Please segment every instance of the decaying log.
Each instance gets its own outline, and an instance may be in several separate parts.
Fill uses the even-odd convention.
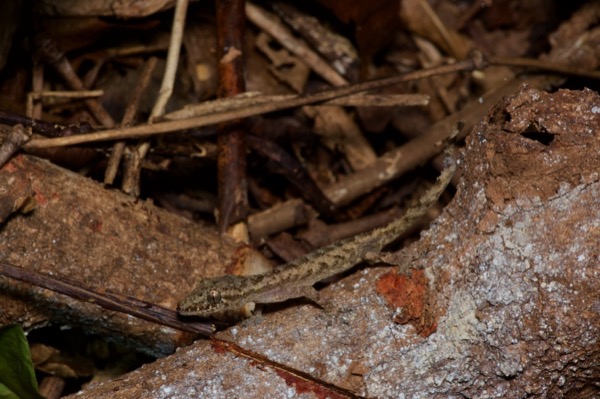
[[[156,207],[152,204],[103,188],[100,184],[36,158],[28,156],[18,156],[0,170],[0,216],[6,218],[0,228],[0,260],[28,269],[67,279],[86,288],[101,292],[105,291],[135,298],[174,309],[178,301],[188,293],[202,276],[222,274],[226,269],[246,268],[261,258],[254,251],[217,234],[215,229],[196,224]],[[166,355],[184,342],[189,342],[190,337],[172,329],[101,309],[96,305],[85,303],[0,276],[0,324],[18,323],[28,330],[50,324],[82,326],[90,333],[102,334],[116,340],[127,341],[128,345],[156,355]],[[33,201],[37,203],[35,208],[26,215],[10,214]]]
[[[308,396],[425,397],[429,398],[488,397],[598,397],[598,338],[600,334],[598,265],[600,250],[600,96],[592,91],[560,91],[551,95],[526,87],[499,103],[468,137],[464,160],[463,179],[452,202],[420,240],[404,250],[385,257],[400,267],[366,268],[327,286],[320,294],[338,310],[326,312],[311,305],[294,301],[219,333],[212,342],[203,341],[116,380],[89,387],[79,398],[112,397],[118,389],[121,397],[163,397],[166,391],[171,395],[224,397],[242,392],[254,397],[304,393]]]

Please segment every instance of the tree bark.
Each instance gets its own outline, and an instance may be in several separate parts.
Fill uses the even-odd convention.
[[[210,275],[217,275],[251,267],[260,257],[248,247],[221,236],[212,228],[193,223],[146,202],[109,190],[91,180],[34,157],[18,156],[0,170],[0,217],[4,221],[0,226],[0,261],[68,280],[82,287],[96,291],[128,296],[174,309],[179,301],[192,290],[197,280]],[[172,352],[180,345],[191,341],[191,335],[114,312],[52,292],[0,276],[0,325],[18,323],[28,330],[51,324],[80,326],[90,333],[100,334],[156,356],[163,356]],[[33,202],[36,207],[26,215],[13,212],[24,207],[31,209]]]
[[[298,301],[271,307],[268,312],[217,334],[212,342],[202,341],[115,381],[89,387],[79,398],[111,397],[118,388],[121,397],[158,397],[167,380],[170,392],[223,397],[242,392],[247,396],[266,397],[289,392],[335,397],[365,396],[370,397],[451,398],[592,397],[599,396],[598,338],[600,334],[598,266],[600,250],[600,95],[591,91],[559,91],[552,95],[527,87],[499,103],[468,137],[462,179],[455,198],[421,239],[406,249],[383,257],[399,268],[380,267],[363,269],[322,289],[320,295],[338,310],[328,312]]]

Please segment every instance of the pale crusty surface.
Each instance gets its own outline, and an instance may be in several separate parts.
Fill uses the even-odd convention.
[[[436,329],[426,336],[419,335],[412,324],[396,324],[393,317],[403,310],[389,305],[376,287],[380,277],[395,269],[387,267],[363,269],[320,290],[321,298],[331,301],[337,310],[329,313],[308,304],[291,303],[247,320],[218,334],[214,340],[229,340],[253,355],[253,362],[203,342],[120,379],[90,388],[78,398],[106,397],[123,392],[119,397],[166,397],[165,388],[172,397],[189,397],[199,386],[214,386],[213,397],[231,397],[233,387],[255,394],[258,384],[271,397],[325,397],[316,386],[296,377],[281,383],[282,372],[274,378],[269,365],[276,363],[307,374],[316,379],[343,388],[362,397],[450,398],[467,397],[514,398],[597,397],[598,366],[597,360],[600,319],[598,315],[598,257],[600,250],[600,179],[597,172],[600,164],[600,96],[589,91],[563,91],[551,94],[526,89],[502,102],[468,139],[462,181],[453,200],[419,241],[396,255],[400,266],[421,268],[428,280],[429,300],[427,304],[437,321]],[[180,355],[184,360],[176,364],[186,372],[176,387],[166,375]],[[543,128],[548,142],[526,133],[531,122]],[[128,395],[124,391],[133,385],[145,390]]]

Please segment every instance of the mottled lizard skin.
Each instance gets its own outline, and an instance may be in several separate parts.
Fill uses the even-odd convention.
[[[200,280],[194,290],[178,304],[178,311],[181,315],[222,318],[229,313],[235,313],[239,309],[252,307],[256,303],[270,303],[284,301],[291,298],[306,297],[317,302],[318,296],[312,285],[329,277],[348,270],[365,259],[366,255],[380,252],[383,247],[394,240],[421,218],[432,205],[438,200],[450,181],[456,169],[456,162],[452,162],[444,170],[435,183],[420,200],[418,205],[408,210],[405,215],[380,228],[341,240],[312,252],[285,265],[263,274],[247,276],[228,275]]]

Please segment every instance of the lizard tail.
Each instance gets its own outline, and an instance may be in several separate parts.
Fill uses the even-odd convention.
[[[445,167],[438,178],[435,184],[421,197],[417,206],[411,208],[401,217],[378,229],[378,233],[373,235],[381,240],[378,244],[382,248],[388,244],[409,228],[413,224],[426,214],[427,210],[438,200],[450,182],[457,168],[457,162],[451,158],[455,147],[454,145],[449,145],[445,151]]]

